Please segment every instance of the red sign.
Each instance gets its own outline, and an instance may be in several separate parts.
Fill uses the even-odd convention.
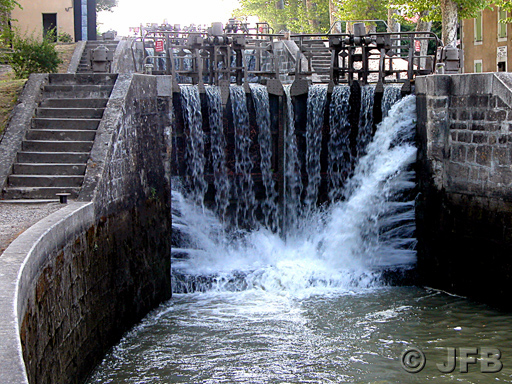
[[[162,40],[156,40],[155,45],[155,52],[164,52],[164,41]]]
[[[419,40],[415,40],[415,50],[416,52],[420,52],[421,50],[421,42]]]

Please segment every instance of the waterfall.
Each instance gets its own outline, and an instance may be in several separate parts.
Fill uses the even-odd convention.
[[[366,153],[366,148],[371,139],[373,126],[373,118],[374,96],[375,86],[367,85],[362,87],[361,94],[361,107],[359,125],[359,129],[356,146],[357,150],[357,158],[359,158]]]
[[[384,88],[384,92],[382,100],[382,118],[384,118],[388,115],[389,111],[394,104],[400,99],[401,95],[401,90],[398,86],[389,85]]]
[[[297,140],[295,132],[295,119],[292,101],[290,93],[291,85],[286,85],[284,88],[287,102],[286,106],[287,112],[287,123],[285,136],[284,167],[285,192],[284,201],[285,208],[284,217],[284,232],[291,228],[296,227],[301,204],[301,196],[303,188],[301,173],[301,166],[298,155],[298,151]]]
[[[207,86],[206,91],[208,102],[209,122],[211,133],[211,154],[214,178],[215,196],[215,211],[223,221],[224,220],[229,203],[230,189],[230,185],[227,172],[226,161],[226,140],[224,134],[222,116],[222,103],[220,91],[219,87]]]
[[[350,107],[349,103],[350,91],[350,87],[346,86],[336,86],[333,91],[331,100],[329,117],[330,129],[330,136],[328,144],[329,166],[329,177],[330,183],[329,196],[330,202],[335,202],[341,198],[343,184],[347,177],[350,171],[350,151],[349,140],[350,128],[349,115]]]
[[[254,209],[256,205],[256,201],[254,191],[254,182],[252,176],[253,163],[250,155],[251,141],[246,96],[243,87],[239,86],[232,86],[230,89],[230,95],[235,133],[235,176],[234,174],[236,189],[236,225],[243,227],[251,227],[255,225]]]
[[[379,285],[382,271],[387,268],[407,267],[415,262],[414,215],[414,200],[408,198],[415,187],[413,165],[416,158],[414,139],[416,117],[415,96],[408,96],[392,107],[388,115],[378,127],[375,135],[365,150],[365,155],[360,158],[353,175],[346,183],[344,190],[344,199],[322,209],[313,209],[308,216],[308,225],[294,235],[284,237],[263,228],[232,235],[218,217],[206,209],[201,209],[177,190],[173,190],[173,228],[178,229],[183,238],[179,248],[173,249],[174,253],[188,254],[187,258],[173,259],[173,292],[210,291],[232,291],[253,289],[274,292],[306,292],[303,290],[349,289]],[[321,97],[316,97],[317,104],[322,110]],[[231,93],[245,102],[245,97]],[[241,138],[248,138],[245,132]]]
[[[264,225],[276,232],[278,225],[278,217],[277,194],[273,177],[272,164],[272,139],[270,125],[270,108],[268,91],[266,87],[258,84],[251,84],[251,90],[256,112],[256,119],[259,130],[258,140],[260,148],[261,161],[260,164],[262,179],[265,190],[265,198],[262,203],[262,210],[264,218]]]
[[[205,158],[204,149],[204,134],[202,126],[201,103],[198,88],[197,86],[193,86],[181,85],[181,95],[183,118],[188,131],[188,139],[186,142],[185,159],[185,163],[187,167],[187,185],[190,191],[193,201],[200,206],[203,206],[204,198],[207,188],[207,184],[204,177]]]
[[[306,189],[305,203],[307,212],[310,212],[316,205],[318,197],[318,192],[321,180],[321,166],[320,161],[322,138],[322,128],[324,120],[324,110],[327,98],[327,87],[323,85],[314,85],[309,88],[307,106],[306,144],[307,142],[306,157],[306,170],[308,177],[308,183]]]

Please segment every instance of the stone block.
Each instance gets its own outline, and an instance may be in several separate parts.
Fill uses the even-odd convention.
[[[470,131],[458,131],[457,137],[457,141],[461,142],[470,143],[473,141],[473,133]]]
[[[503,121],[507,119],[507,111],[505,110],[495,109],[491,109],[487,111],[487,120],[490,121],[499,121],[499,122]]]
[[[468,101],[468,97],[464,95],[460,95],[462,96],[452,96],[451,98],[451,102],[450,104],[451,108],[465,108],[469,105],[467,105]]]
[[[467,147],[466,156],[466,161],[471,163],[475,163],[476,161],[476,146],[472,145],[470,145]]]
[[[492,173],[490,174],[489,181],[494,184],[499,188],[503,188],[509,185],[512,181],[512,171],[509,165],[505,166],[500,166],[496,167]]]
[[[488,136],[486,132],[474,132],[472,142],[478,144],[488,143]]]
[[[451,123],[450,126],[450,130],[466,130],[467,128],[467,127],[466,123]]]
[[[498,96],[492,96],[490,102],[490,108],[508,108],[508,105]]]
[[[503,146],[495,146],[493,149],[493,160],[499,165],[511,165],[510,152],[510,151],[507,147]]]
[[[429,97],[428,100],[428,104],[429,108],[433,108],[435,109],[442,108],[446,108],[448,107],[449,97],[445,96],[443,97]]]
[[[484,124],[471,122],[469,125],[469,129],[475,131],[485,131],[486,129],[485,125]]]
[[[465,109],[461,109],[460,111],[459,109],[459,120],[465,121],[470,119],[470,115],[469,111]]]
[[[471,108],[488,108],[489,106],[490,95],[480,95],[473,93],[469,95],[468,100],[468,104],[467,106]]]
[[[476,163],[482,165],[486,166],[490,166],[491,165],[492,157],[492,147],[488,145],[481,145],[476,147]]]
[[[452,95],[488,95],[492,88],[493,78],[493,74],[489,73],[481,73],[476,74],[467,74],[453,75],[451,76],[452,86]]]
[[[418,91],[421,93],[424,93],[431,96],[450,96],[452,92],[451,93],[452,84],[452,80],[450,75],[431,75],[426,77],[426,90],[422,89],[425,87],[420,83],[418,90],[418,85],[417,86]]]
[[[472,115],[472,120],[485,120],[485,110],[473,110]]]
[[[466,146],[462,144],[453,144],[450,149],[450,159],[455,162],[465,162],[466,158]]]

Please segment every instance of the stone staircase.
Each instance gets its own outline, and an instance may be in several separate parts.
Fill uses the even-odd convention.
[[[22,143],[22,149],[18,152],[16,161],[8,178],[6,187],[2,192],[2,199],[55,199],[57,193],[70,193],[72,198],[77,196],[83,182],[87,163],[100,121],[118,75],[92,74],[50,74],[48,84],[44,86],[43,97]]]
[[[105,45],[110,51],[115,51],[119,42],[115,40],[98,40],[94,41],[87,41],[78,67],[77,69],[77,73],[88,73],[92,72],[90,60],[90,51],[96,48],[100,45]]]
[[[329,49],[323,41],[311,39],[312,40],[303,40],[303,51],[305,48],[306,51],[311,53],[311,63],[313,71],[318,74],[318,77],[314,77],[314,82],[320,82],[325,83],[329,81],[330,77],[329,75],[331,58],[331,53]]]

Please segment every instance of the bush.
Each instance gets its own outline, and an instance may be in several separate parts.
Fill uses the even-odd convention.
[[[32,73],[53,73],[57,71],[59,65],[62,61],[52,42],[52,37],[50,34],[41,41],[36,40],[34,37],[26,37],[14,36],[12,43],[13,51],[11,56],[9,62],[15,74],[16,78],[27,78]]]
[[[59,32],[58,37],[58,41],[64,43],[69,43],[73,42],[73,38],[72,37],[69,33],[65,32]]]

